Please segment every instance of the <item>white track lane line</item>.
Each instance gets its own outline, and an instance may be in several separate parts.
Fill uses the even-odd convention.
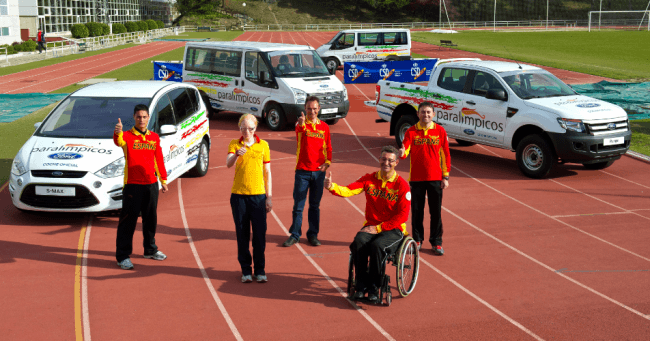
[[[650,189],[650,186],[648,186],[632,181],[628,179],[626,179],[617,175],[604,171],[601,170],[601,172],[617,178],[631,183],[645,188],[648,189]]]
[[[310,257],[306,255],[308,254],[300,244],[295,244],[295,245],[301,253],[318,271],[339,293],[342,297],[346,299],[351,306],[357,311],[370,323],[387,339],[393,341],[397,341],[389,334],[373,319],[363,310],[357,305],[347,297],[347,293],[337,285],[317,263]],[[284,225],[280,220],[274,211],[272,209],[271,214],[287,236],[290,236],[290,234]]]
[[[83,337],[84,341],[90,341],[91,337],[89,321],[89,309],[88,296],[87,273],[88,253],[93,217],[91,214],[88,220],[83,248],[82,264],[81,273],[81,293],[82,313]]]
[[[426,265],[438,273],[457,287],[470,296],[474,298],[482,304],[521,330],[525,332],[537,340],[544,340],[522,325],[482,299],[472,292],[464,287],[460,284],[427,262],[420,256],[420,260]],[[360,209],[349,200],[347,200],[363,217],[366,214],[360,210]],[[377,157],[370,153],[366,148],[366,150],[371,157],[377,161],[379,161]],[[357,141],[365,148],[365,146],[357,137]],[[356,136],[356,134],[348,124],[352,133]],[[444,210],[448,211],[447,209]]]
[[[190,246],[198,267],[209,290],[213,298],[236,339],[241,341],[244,340],[230,317],[218,295],[203,265],[193,241],[189,228],[186,217],[183,200],[181,182],[182,179],[178,178],[178,193],[180,208],[182,219],[188,242]]]

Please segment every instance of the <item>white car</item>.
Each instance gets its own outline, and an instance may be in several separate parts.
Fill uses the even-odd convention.
[[[208,171],[210,142],[208,121],[205,106],[196,87],[186,83],[146,81],[126,81],[95,84],[76,91],[67,97],[41,122],[35,124],[36,132],[22,147],[13,160],[8,188],[14,205],[20,210],[82,212],[94,212],[121,209],[125,161],[122,148],[116,146],[113,141],[113,130],[120,117],[126,131],[134,126],[133,111],[136,104],[146,104],[150,109],[149,129],[159,134],[169,182],[190,170],[195,176],[204,176]]]

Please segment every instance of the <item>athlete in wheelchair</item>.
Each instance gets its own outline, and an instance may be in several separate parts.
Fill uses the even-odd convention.
[[[399,161],[399,152],[395,147],[387,146],[381,150],[380,168],[378,172],[368,173],[346,187],[331,182],[331,172],[326,176],[324,185],[332,194],[343,197],[347,197],[366,192],[366,207],[364,227],[357,233],[350,247],[351,253],[349,265],[348,292],[350,299],[380,304],[385,300],[386,305],[391,305],[392,297],[390,286],[390,276],[386,275],[386,263],[390,262],[397,267],[396,275],[398,291],[404,297],[411,293],[417,281],[419,258],[418,248],[414,240],[408,236],[405,223],[408,219],[410,208],[410,188],[408,182],[398,175],[395,168]]]

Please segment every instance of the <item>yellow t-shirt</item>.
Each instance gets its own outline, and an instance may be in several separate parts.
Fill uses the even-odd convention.
[[[268,143],[260,139],[255,134],[255,143],[249,147],[244,144],[243,137],[239,139],[235,139],[230,142],[227,152],[235,154],[238,149],[245,147],[248,151],[243,155],[238,157],[235,167],[235,174],[232,189],[232,194],[249,195],[256,195],[265,194],[264,164],[270,163],[270,152]]]

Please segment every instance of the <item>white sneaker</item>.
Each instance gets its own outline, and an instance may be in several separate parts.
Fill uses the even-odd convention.
[[[252,276],[253,275],[242,275],[242,278],[241,279],[242,283],[251,283],[253,281]]]
[[[121,268],[125,270],[130,270],[134,268],[134,266],[131,261],[130,258],[127,258],[120,262],[117,262],[117,265]]]
[[[144,258],[152,259],[161,261],[166,259],[167,257],[165,254],[160,251],[158,251],[152,255],[144,255]]]
[[[257,275],[256,278],[257,282],[260,283],[264,283],[268,282],[268,279],[266,275]]]

